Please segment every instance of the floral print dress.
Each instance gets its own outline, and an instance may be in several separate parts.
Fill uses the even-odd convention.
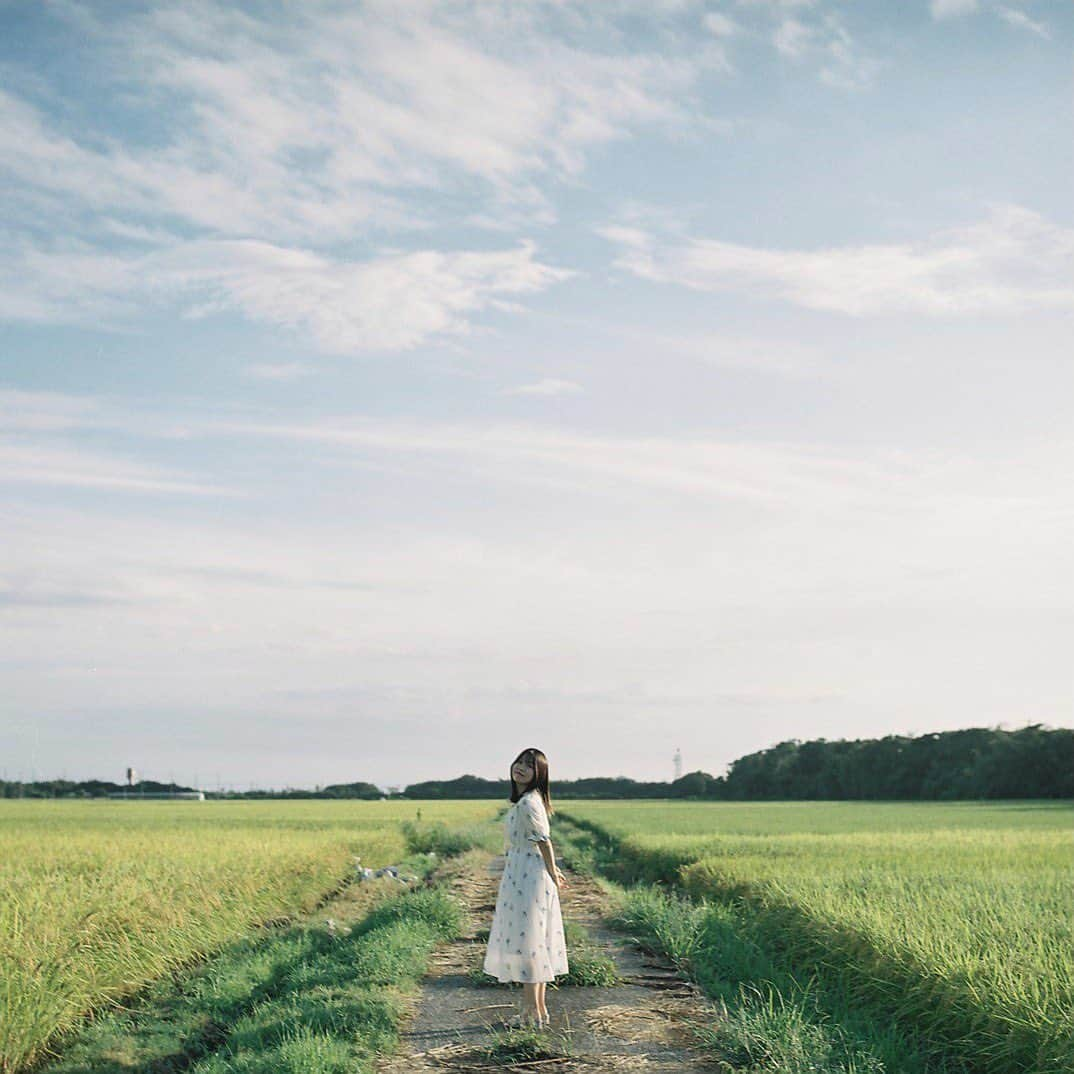
[[[537,844],[550,836],[547,813],[539,791],[531,788],[508,810],[505,820],[505,860],[484,963],[484,972],[503,982],[552,982],[556,976],[569,972],[558,890],[548,872]]]

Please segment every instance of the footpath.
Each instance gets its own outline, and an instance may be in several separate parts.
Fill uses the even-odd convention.
[[[642,1074],[695,1074],[732,1069],[699,1051],[690,1026],[716,1019],[717,1011],[694,984],[684,980],[664,958],[644,951],[606,925],[607,896],[590,877],[566,870],[569,885],[560,893],[564,921],[583,927],[588,935],[587,947],[599,949],[614,962],[619,980],[607,986],[549,985],[546,996],[552,1026],[542,1030],[509,1030],[506,1024],[520,1010],[522,987],[487,983],[480,971],[504,859],[473,852],[457,860],[445,878],[465,913],[466,925],[460,937],[436,950],[419,996],[412,1004],[403,1025],[398,1053],[377,1061],[376,1074],[409,1074],[501,1070],[547,1072],[551,1074],[634,1072]]]

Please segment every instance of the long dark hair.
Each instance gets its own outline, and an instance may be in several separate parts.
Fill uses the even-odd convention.
[[[532,747],[523,750],[512,762],[509,771],[509,778],[511,787],[510,800],[513,804],[530,790],[536,788],[541,796],[547,813],[550,817],[554,811],[551,804],[549,788],[549,768],[547,759],[544,753],[538,749]],[[527,761],[532,767],[535,773],[529,784],[519,792],[513,776],[513,766],[520,761]]]

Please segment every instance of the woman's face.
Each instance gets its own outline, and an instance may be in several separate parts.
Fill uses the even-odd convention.
[[[515,782],[520,785],[525,786],[533,779],[534,773],[534,766],[528,757],[523,757],[513,763],[512,770],[512,777]]]

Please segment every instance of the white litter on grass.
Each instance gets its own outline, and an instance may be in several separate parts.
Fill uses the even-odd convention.
[[[418,877],[412,875],[400,874],[397,866],[391,865],[375,870],[362,866],[360,857],[354,857],[358,880],[365,880],[383,877],[390,877],[402,883],[417,883]]]

